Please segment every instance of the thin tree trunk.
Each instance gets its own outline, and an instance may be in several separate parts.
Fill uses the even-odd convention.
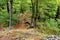
[[[22,3],[21,6],[21,10],[20,8],[21,11],[19,12],[24,13],[22,6]]]
[[[36,16],[34,20],[35,24],[35,29],[37,27],[37,23],[38,13],[38,0],[36,0]]]
[[[10,0],[9,11],[10,16],[9,27],[10,29],[12,26],[12,4],[13,0]]]
[[[31,21],[31,25],[33,23],[34,19],[35,8],[34,5],[33,0],[31,0],[32,6],[32,14]]]
[[[7,0],[7,11],[9,14],[9,4],[8,1],[10,0]]]

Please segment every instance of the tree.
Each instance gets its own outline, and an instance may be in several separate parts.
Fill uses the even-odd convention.
[[[31,0],[32,6],[32,13],[31,24],[34,20],[34,26],[36,29],[37,24],[38,14],[38,0],[35,0],[35,2],[32,0]]]
[[[35,25],[35,29],[37,25],[37,24],[38,12],[38,0],[36,0],[36,17],[34,19]]]
[[[33,0],[31,0],[32,6],[32,14],[31,21],[31,25],[33,23],[34,19],[35,7]]]
[[[6,2],[7,6],[7,11],[9,14],[9,5],[8,1],[10,0],[7,0],[7,4]]]
[[[10,0],[9,11],[10,17],[9,24],[9,28],[11,28],[12,24],[12,8],[13,0]]]

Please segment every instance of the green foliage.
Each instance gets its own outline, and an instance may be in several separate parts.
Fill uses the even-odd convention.
[[[57,23],[56,20],[52,19],[49,19],[45,21],[45,24],[49,27],[57,27]]]
[[[21,8],[22,6],[22,10],[25,11],[30,10],[30,5],[29,4],[31,3],[30,0],[29,1],[27,0],[17,0],[19,1],[15,0],[14,0],[13,7],[13,11],[17,10],[16,11],[17,13],[21,12]]]
[[[3,10],[6,5],[6,0],[0,0],[0,11],[2,8]]]
[[[57,3],[58,0],[45,0],[43,1],[42,0],[39,2],[39,11],[40,11],[40,14],[42,18],[49,18],[49,17],[55,17],[56,14],[56,10],[57,10],[58,3]],[[42,15],[44,15],[42,16]],[[43,17],[44,16],[44,17]],[[47,17],[46,17],[47,16]]]
[[[60,34],[60,29],[57,23],[54,19],[49,19],[51,20],[47,20],[44,22],[38,22],[39,31],[46,34],[51,35],[51,34],[55,35],[59,34],[58,35]]]
[[[9,14],[6,12],[1,12],[0,15],[0,25],[4,23],[6,23],[5,27],[6,26],[8,26],[9,20]],[[12,17],[12,25],[15,25],[16,24],[18,19],[17,18],[16,14],[15,13]]]
[[[50,19],[45,21],[45,25],[48,27],[54,32],[54,31],[58,34],[60,34],[60,28],[58,28],[59,26],[58,25],[58,21],[57,23],[54,19]]]
[[[12,25],[16,25],[18,21],[18,19],[17,14],[13,14],[12,19]]]

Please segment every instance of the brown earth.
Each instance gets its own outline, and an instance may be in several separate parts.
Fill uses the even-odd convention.
[[[18,29],[20,30],[16,29],[18,30],[8,30],[0,32],[0,40],[41,40],[41,39],[43,35],[43,34],[40,33],[33,29],[27,29],[29,30],[25,29],[26,30]]]
[[[12,29],[26,29],[30,27],[31,22],[31,17],[29,17],[30,15],[25,13],[23,14],[18,15],[18,23],[16,25],[12,26]],[[30,24],[28,24],[29,22]],[[27,22],[28,22],[28,23],[27,24]]]

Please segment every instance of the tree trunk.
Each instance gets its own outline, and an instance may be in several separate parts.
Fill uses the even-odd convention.
[[[10,0],[7,0],[7,11],[9,14],[9,4],[8,1]]]
[[[9,28],[11,28],[12,24],[12,6],[13,0],[10,0],[9,9],[10,18],[9,23]]]
[[[38,12],[38,0],[36,0],[36,16],[34,20],[35,24],[35,29],[37,25],[37,24]]]
[[[35,7],[33,6],[35,6],[33,2],[33,0],[31,0],[32,6],[32,14],[31,21],[31,25],[33,23],[34,19]]]
[[[24,11],[22,7],[23,7],[22,3],[23,5],[23,0],[21,0],[21,2],[20,6],[21,4],[20,13],[23,13],[24,15]]]

